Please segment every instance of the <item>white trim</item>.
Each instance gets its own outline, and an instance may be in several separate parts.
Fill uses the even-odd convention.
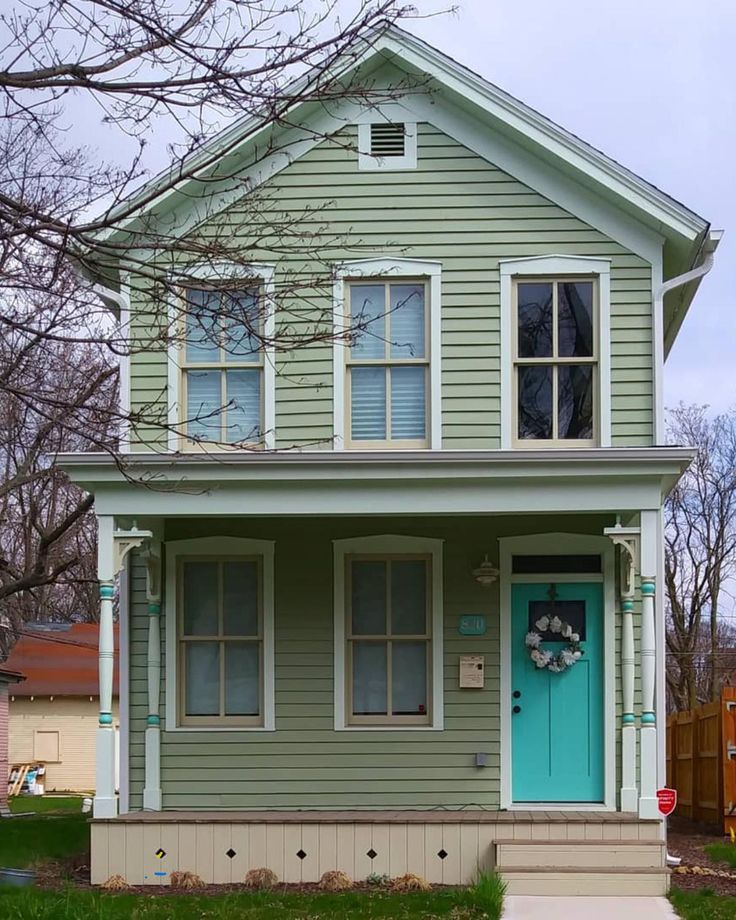
[[[119,576],[119,593],[118,600],[119,622],[119,657],[118,661],[119,677],[119,715],[118,776],[119,814],[126,814],[129,810],[129,799],[130,785],[129,781],[130,701],[129,661],[130,649],[129,633],[130,625],[130,570],[126,559]]]
[[[513,305],[512,282],[515,277],[532,276],[596,275],[598,282],[598,404],[598,447],[606,448],[611,446],[611,367],[610,280],[611,260],[606,258],[552,254],[530,258],[508,259],[499,261],[500,281],[501,332],[501,449],[509,449],[514,446],[513,429],[515,414],[512,398],[513,386],[512,334],[513,324]],[[535,441],[533,447],[541,448],[543,442]]]
[[[500,743],[501,765],[500,804],[501,809],[540,810],[563,810],[573,808],[580,811],[591,810],[615,811],[616,807],[615,779],[616,775],[615,700],[615,557],[613,543],[605,536],[560,533],[550,533],[499,538],[500,598]],[[514,804],[512,797],[511,663],[511,585],[515,582],[529,582],[529,575],[512,576],[512,554],[522,552],[531,554],[542,553],[567,554],[588,553],[592,551],[601,554],[604,573],[596,579],[603,582],[604,609],[604,803],[555,803],[530,805],[526,803]],[[588,580],[570,573],[557,576],[557,581],[566,580],[571,582]],[[545,580],[554,579],[549,574]]]
[[[652,301],[653,393],[652,402],[653,420],[652,433],[654,446],[666,444],[664,397],[664,371],[665,349],[664,312],[664,297],[661,293],[663,278],[662,253],[651,265],[651,273],[653,297]]]
[[[121,452],[128,452],[130,448],[131,379],[131,330],[130,326],[131,320],[130,291],[129,275],[126,275],[121,284],[121,290],[120,313],[118,323],[119,332],[122,340],[124,353],[119,356],[119,402],[121,414],[119,448]]]
[[[417,127],[415,122],[402,121],[404,128],[404,154],[400,156],[377,157],[371,154],[371,124],[385,124],[387,120],[384,112],[384,118],[373,117],[369,123],[361,120],[358,126],[358,166],[359,170],[387,171],[413,169],[417,168]]]
[[[419,277],[428,279],[430,288],[430,382],[429,391],[430,411],[428,439],[430,449],[439,450],[442,446],[441,363],[441,316],[442,262],[387,256],[378,258],[355,260],[340,263],[335,266],[335,278],[333,286],[333,317],[335,337],[333,347],[333,449],[338,450],[345,449],[345,372],[344,343],[339,337],[345,330],[344,297],[345,291],[344,279],[358,277]]]
[[[166,567],[164,604],[166,653],[165,660],[165,732],[259,732],[275,730],[274,657],[274,541],[233,537],[214,536],[165,542]],[[192,554],[259,555],[263,557],[263,678],[264,724],[260,726],[224,726],[220,725],[204,726],[178,726],[177,721],[177,686],[176,611],[177,560],[179,556]]]
[[[444,667],[443,662],[443,587],[444,583],[443,566],[443,540],[430,538],[399,535],[374,535],[370,536],[334,540],[334,731],[376,731],[383,732],[440,731],[444,729],[443,692]],[[345,590],[344,577],[346,556],[354,553],[374,553],[387,554],[424,553],[432,555],[432,725],[347,725],[345,704],[346,684],[345,643]]]
[[[265,302],[264,336],[270,343],[264,350],[263,378],[264,396],[264,446],[267,451],[275,448],[275,427],[276,421],[275,398],[275,375],[276,367],[274,339],[276,302],[275,298],[274,265],[254,263],[242,265],[222,261],[189,266],[178,273],[169,273],[172,280],[184,272],[188,278],[194,278],[204,281],[257,279],[262,282]],[[168,451],[178,452],[180,437],[177,429],[180,423],[179,408],[180,367],[179,358],[182,346],[180,342],[171,342],[167,348],[168,384],[167,396],[168,414]],[[179,311],[172,299],[169,303],[169,322],[170,326],[176,321]]]

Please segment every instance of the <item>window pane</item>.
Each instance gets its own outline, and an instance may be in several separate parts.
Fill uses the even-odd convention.
[[[247,291],[225,292],[220,296],[224,315],[222,321],[224,333],[223,344],[225,362],[260,362],[261,341],[257,334],[262,327],[260,312],[262,307],[256,289]]]
[[[593,439],[593,366],[560,365],[558,369],[558,430],[560,439]]]
[[[552,326],[553,304],[551,283],[523,283],[517,284],[518,312],[518,357],[547,357],[552,355]]]
[[[352,647],[353,689],[353,715],[368,715],[387,714],[387,648],[386,643],[353,642]]]
[[[186,300],[186,362],[215,363],[219,360],[219,348],[217,322],[218,306],[219,300],[216,292],[203,290],[188,290]]]
[[[386,635],[386,627],[387,563],[380,561],[352,561],[351,566],[351,601],[352,633],[356,635]]]
[[[235,370],[226,371],[227,402],[225,439],[227,443],[252,442],[261,436],[261,377],[262,373],[261,369]]]
[[[383,358],[385,354],[385,288],[384,284],[372,285],[350,284],[350,302],[351,330],[356,336],[350,352],[354,358]]]
[[[390,349],[391,357],[398,358],[404,357],[420,358],[425,356],[425,323],[424,284],[391,284],[390,289],[390,318],[389,323],[391,344]]]
[[[187,396],[187,432],[189,436],[205,440],[220,440],[221,434],[222,402],[221,397],[221,372],[216,370],[204,371],[195,371],[191,370],[186,372]]]
[[[351,435],[353,440],[386,440],[386,372],[384,367],[352,367],[351,372]]]
[[[552,368],[548,366],[518,366],[518,437],[522,439],[548,439],[552,437]]]
[[[576,356],[593,356],[593,282],[565,282],[558,284],[558,354],[565,357]]]
[[[185,645],[186,653],[186,690],[185,715],[220,716],[219,642],[190,642]]]
[[[223,563],[223,631],[225,635],[259,635],[259,629],[258,564],[254,561],[230,561]]]
[[[217,562],[201,561],[188,561],[183,564],[182,602],[183,606],[183,635],[215,635],[219,634],[218,621],[218,566]]]
[[[426,367],[421,367],[404,366],[390,368],[391,384],[391,440],[408,439],[424,439],[426,435]]]
[[[427,641],[419,642],[392,642],[392,715],[424,715],[427,711]]]
[[[225,646],[225,715],[237,716],[258,715],[260,711],[259,697],[260,677],[260,643],[228,642]]]
[[[425,635],[427,626],[426,621],[427,598],[426,594],[427,564],[425,560],[396,560],[391,563],[391,634]]]

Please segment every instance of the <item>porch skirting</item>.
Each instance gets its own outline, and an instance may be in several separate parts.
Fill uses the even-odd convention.
[[[172,871],[194,871],[207,884],[241,884],[248,869],[267,866],[285,883],[317,882],[324,871],[339,869],[358,882],[373,874],[394,877],[410,872],[426,878],[431,884],[470,885],[480,871],[500,871],[511,893],[663,894],[669,886],[661,822],[640,820],[635,814],[564,811],[412,811],[184,812],[132,813],[113,819],[99,819],[92,822],[92,884],[100,885],[113,875],[121,875],[130,885],[169,885]]]

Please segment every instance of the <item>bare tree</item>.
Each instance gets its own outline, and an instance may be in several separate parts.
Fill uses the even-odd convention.
[[[667,694],[675,709],[687,709],[699,702],[718,698],[723,678],[733,663],[732,632],[724,622],[724,615],[732,615],[733,603],[726,590],[736,570],[736,411],[710,416],[706,407],[680,405],[670,416],[670,442],[696,447],[696,457],[668,499],[665,511],[665,583],[667,610]]]

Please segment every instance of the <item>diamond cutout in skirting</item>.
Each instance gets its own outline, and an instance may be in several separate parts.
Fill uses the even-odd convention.
[[[440,859],[443,860],[447,857],[448,853],[447,852],[443,847],[437,854]]]
[[[372,848],[368,850],[366,855],[372,860],[378,855],[376,851]]]
[[[230,859],[232,859],[237,855],[235,851],[231,848],[226,851],[225,855]]]
[[[296,854],[299,859],[302,860],[307,856],[306,852],[302,849],[300,849]]]
[[[166,852],[161,848],[160,848],[156,850],[155,855],[157,858],[162,859],[166,856]]]

